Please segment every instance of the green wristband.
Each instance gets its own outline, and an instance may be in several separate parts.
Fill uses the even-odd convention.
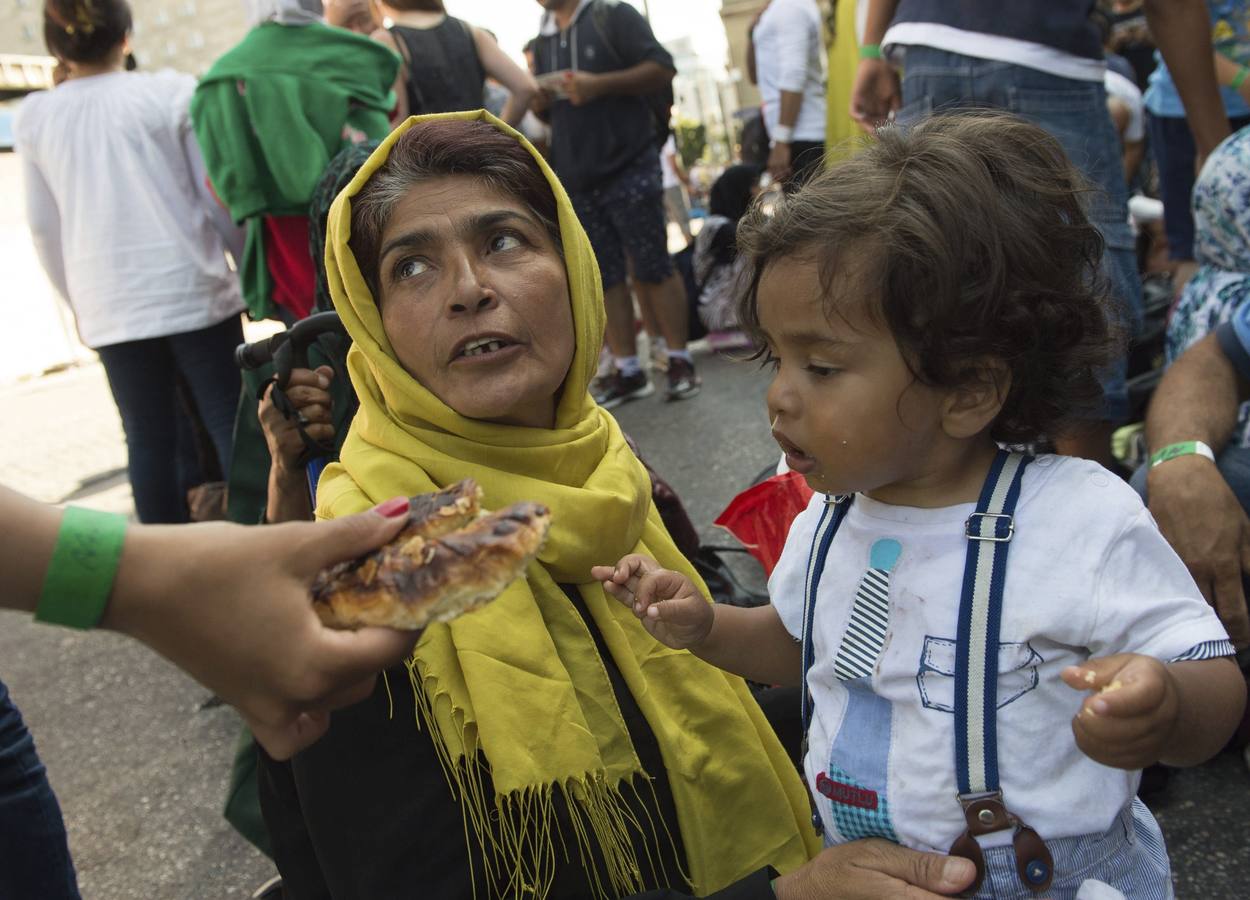
[[[89,630],[98,623],[105,611],[120,559],[128,521],[123,515],[67,506],[64,512],[57,540],[35,613],[35,619],[42,622]]]
[[[1228,86],[1234,90],[1239,90],[1250,73],[1250,67],[1242,65]]]
[[[859,47],[859,59],[874,59],[879,60],[884,58],[880,44],[864,44]]]
[[[1175,458],[1188,455],[1200,455],[1214,462],[1215,456],[1211,448],[1205,443],[1201,441],[1186,441],[1168,445],[1151,454],[1150,461],[1151,468]]]

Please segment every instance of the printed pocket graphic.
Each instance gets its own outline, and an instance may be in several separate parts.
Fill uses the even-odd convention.
[[[954,704],[956,656],[956,641],[926,635],[917,676],[918,689],[925,708],[953,714]],[[1045,659],[1027,642],[999,643],[998,708],[1006,706],[1037,687],[1039,680],[1038,667]]]

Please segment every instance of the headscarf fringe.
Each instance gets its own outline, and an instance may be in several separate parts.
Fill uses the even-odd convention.
[[[662,883],[662,867],[651,849],[666,841],[684,883],[691,884],[659,806],[652,779],[645,775],[611,784],[603,772],[590,772],[554,783],[530,786],[505,794],[488,791],[489,768],[478,751],[472,728],[461,727],[459,744],[465,751],[454,757],[433,710],[438,691],[431,676],[422,676],[414,656],[405,661],[414,695],[414,712],[418,728],[427,727],[451,794],[460,802],[470,857],[483,861],[486,897],[521,897],[541,900],[551,894],[560,850],[569,861],[570,851],[555,810],[555,790],[559,788],[565,802],[581,867],[587,874],[596,900],[642,892],[648,883]],[[647,820],[642,822],[628,803],[625,791],[630,791]],[[632,838],[637,835],[647,857],[640,864]],[[478,897],[475,869],[470,860],[473,897]],[[638,780],[645,784],[645,791],[639,791]]]

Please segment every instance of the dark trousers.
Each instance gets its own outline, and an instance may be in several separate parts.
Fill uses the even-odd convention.
[[[233,350],[243,340],[240,317],[233,316],[216,325],[190,332],[111,345],[97,348],[120,414],[128,448],[128,467],[138,519],[144,523],[180,523],[189,519],[185,494],[188,467],[195,467],[194,447],[188,445],[191,432],[185,422],[180,425],[179,381],[195,407],[195,413],[210,438],[222,473],[229,473],[234,422],[241,386],[240,373],[233,360]]]
[[[76,900],[80,897],[60,809],[30,735],[4,684],[0,680],[0,898],[38,898],[42,900]]]

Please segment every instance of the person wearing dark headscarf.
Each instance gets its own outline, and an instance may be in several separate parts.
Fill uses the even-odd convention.
[[[761,166],[741,164],[729,167],[711,187],[709,202],[709,213],[695,241],[693,261],[696,281],[700,289],[698,312],[709,333],[709,342],[720,350],[744,345],[745,340],[738,331],[735,289],[740,271],[736,242],[737,224],[759,192]]]

